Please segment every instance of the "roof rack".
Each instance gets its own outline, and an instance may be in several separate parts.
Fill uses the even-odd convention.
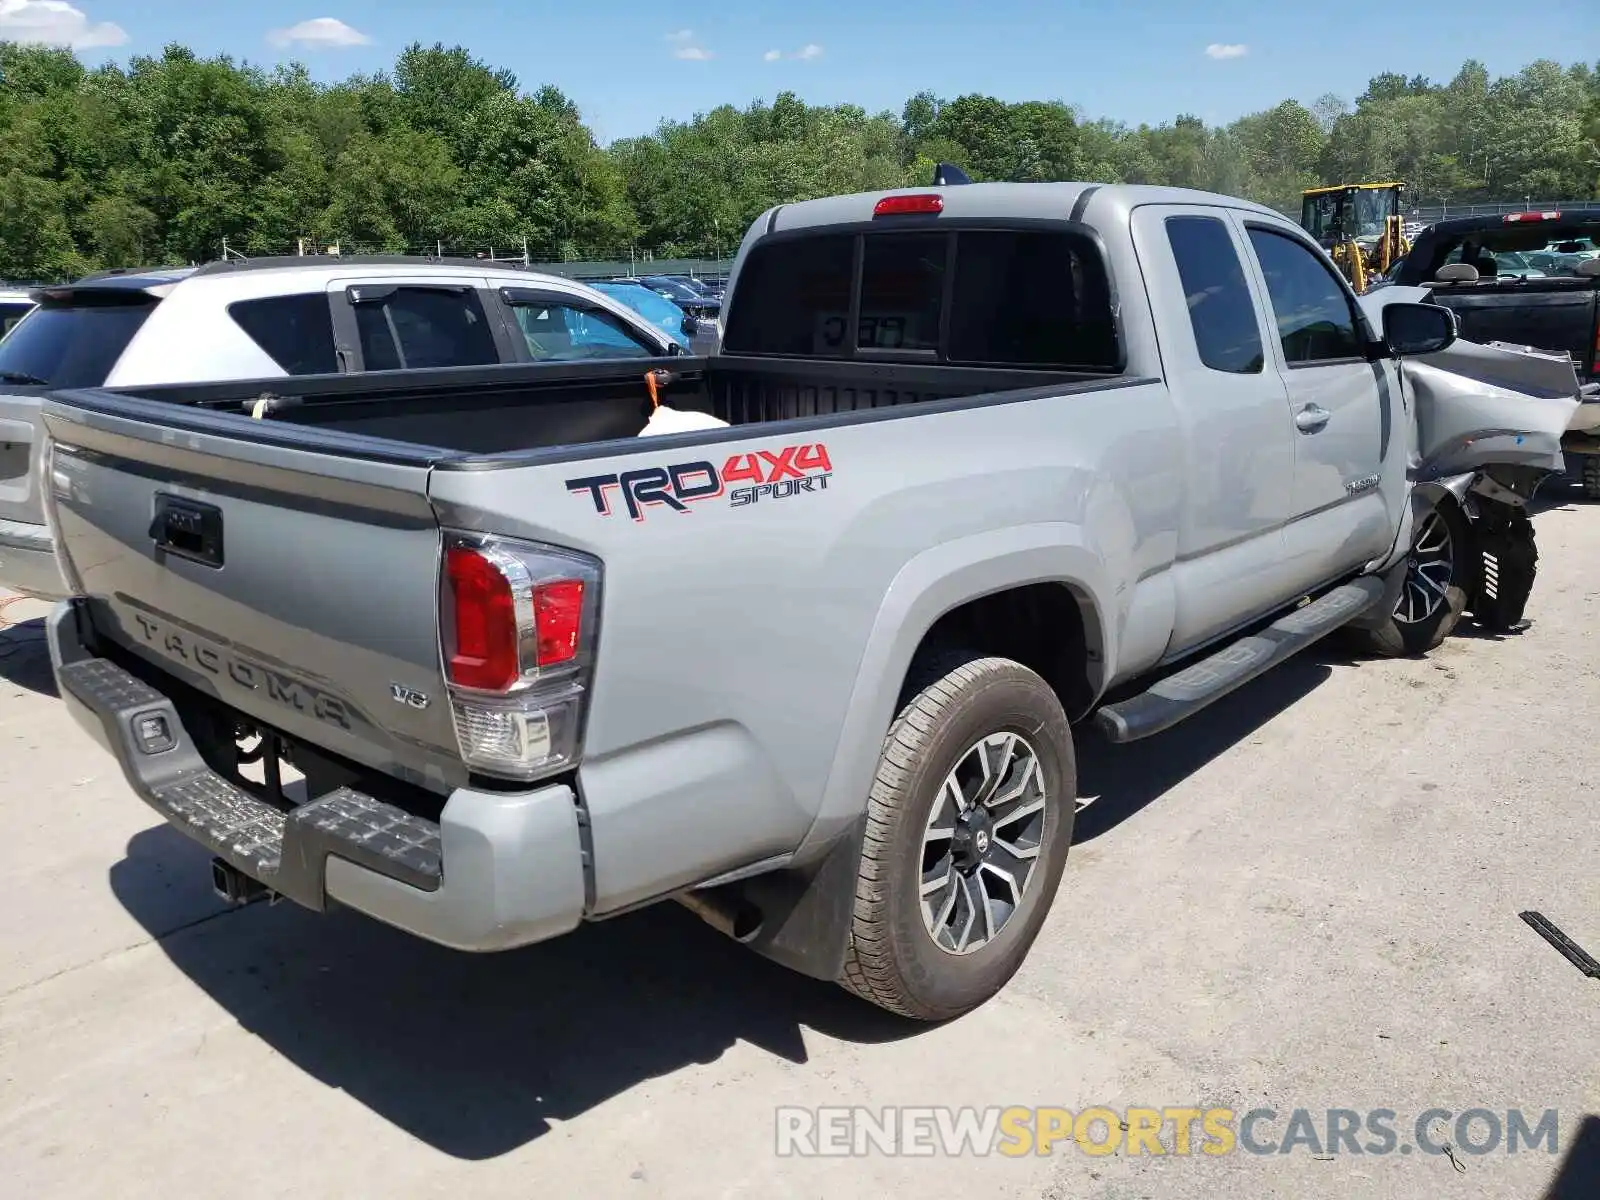
[[[439,265],[524,272],[528,270],[521,262],[461,257],[443,257],[415,255],[285,255],[214,261],[200,266],[194,274],[201,276],[269,269],[339,265],[369,266],[378,265]]]

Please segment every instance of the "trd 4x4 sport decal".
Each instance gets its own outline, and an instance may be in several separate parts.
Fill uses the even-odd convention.
[[[764,450],[729,456],[720,468],[710,461],[700,460],[566,480],[566,486],[572,493],[586,493],[601,516],[612,516],[613,489],[620,495],[629,517],[642,522],[650,506],[664,506],[680,513],[689,511],[690,504],[726,497],[729,506],[736,507],[826,490],[831,476],[831,461],[825,445],[818,443],[787,446],[775,451]]]

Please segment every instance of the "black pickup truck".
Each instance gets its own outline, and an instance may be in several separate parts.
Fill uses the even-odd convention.
[[[1504,342],[1571,354],[1580,382],[1594,384],[1600,376],[1600,206],[1575,210],[1518,212],[1441,221],[1424,230],[1392,279],[1394,285],[1431,287],[1433,301],[1457,312],[1462,338],[1481,343]],[[1590,498],[1600,499],[1600,439],[1587,419],[1569,433],[1562,446],[1569,458],[1569,473]],[[1585,416],[1600,397],[1586,395]]]

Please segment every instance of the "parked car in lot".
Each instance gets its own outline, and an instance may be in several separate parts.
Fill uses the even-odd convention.
[[[641,282],[609,280],[592,283],[595,289],[625,304],[664,331],[687,351],[697,354],[706,354],[714,351],[718,336],[715,322],[691,316],[675,302]]]
[[[635,363],[512,368],[491,387],[471,371],[399,371],[382,379],[290,380],[292,401],[249,419],[247,384],[190,389],[181,405],[156,389],[63,391],[45,401],[47,504],[72,594],[47,622],[56,682],[73,716],[115,756],[135,792],[212,855],[217,890],[238,901],[275,893],[315,910],[343,904],[430,940],[480,952],[533,943],[656,900],[676,899],[770,957],[912,1018],[943,1019],[984,1002],[1018,969],[1052,904],[1071,844],[1077,791],[1073,723],[1090,716],[1119,743],[1157,735],[1337,628],[1378,653],[1426,652],[1470,609],[1496,623],[1533,544],[1521,504],[1552,465],[1574,400],[1425,385],[1403,393],[1402,372],[1456,353],[1454,315],[1389,289],[1360,302],[1323,251],[1287,218],[1246,201],[1176,189],[1072,184],[978,184],[836,197],[779,206],[754,222],[736,258],[721,352],[662,364],[644,400]],[[640,438],[655,403],[701,417],[701,429]],[[288,761],[304,788],[253,782],[239,768],[259,736],[270,782]]]
[[[721,300],[704,295],[694,287],[668,276],[660,275],[637,276],[637,281],[655,290],[676,303],[687,312],[699,318],[714,320],[720,316],[722,305]]]
[[[673,274],[664,277],[688,287],[704,297],[720,300],[723,298],[724,290],[722,283],[690,275]]]
[[[390,257],[332,259],[299,257],[225,262],[200,267],[96,274],[67,285],[37,289],[38,309],[0,344],[0,584],[39,597],[60,595],[61,583],[37,493],[33,448],[40,392],[47,388],[118,387],[252,380],[265,390],[275,381],[300,376],[612,359],[640,360],[685,353],[688,349],[626,305],[576,281],[473,260],[457,263]]]

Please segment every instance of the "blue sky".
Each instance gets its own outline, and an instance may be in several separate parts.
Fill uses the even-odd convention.
[[[1008,99],[1059,99],[1133,123],[1158,123],[1186,110],[1217,124],[1292,96],[1308,103],[1329,90],[1352,99],[1371,75],[1386,70],[1448,79],[1467,57],[1479,57],[1498,76],[1545,55],[1567,62],[1600,60],[1599,0],[1538,0],[1536,21],[1507,19],[1519,6],[1506,0],[1456,0],[1434,17],[1416,6],[1340,5],[1290,0],[1113,0],[1091,5],[1029,0],[804,1],[548,0],[446,5],[418,0],[265,0],[251,5],[208,0],[0,0],[0,37],[69,41],[90,61],[157,53],[169,40],[263,64],[300,59],[323,80],[385,68],[408,42],[461,44],[495,66],[512,68],[526,88],[553,82],[576,102],[603,142],[648,131],[663,117],[686,118],[726,101],[741,105],[789,88],[811,103],[852,102],[898,112],[906,97],[926,87],[949,98],[972,90]],[[1393,37],[1354,18],[1363,12],[1392,22]]]

